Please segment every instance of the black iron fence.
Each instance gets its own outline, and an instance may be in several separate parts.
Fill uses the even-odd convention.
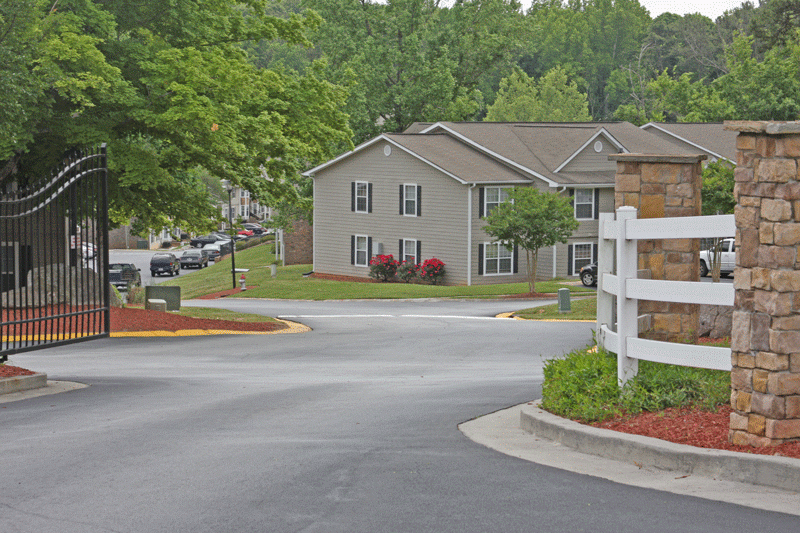
[[[32,183],[8,182],[0,192],[0,361],[5,361],[10,354],[108,336],[110,329],[110,288],[107,279],[108,254],[107,157],[104,144],[98,148],[68,156],[52,176]]]

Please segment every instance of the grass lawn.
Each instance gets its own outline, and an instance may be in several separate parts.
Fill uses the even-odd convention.
[[[245,275],[248,287],[255,287],[230,297],[317,300],[346,299],[449,298],[463,297],[474,298],[484,298],[524,293],[528,292],[528,283],[521,283],[475,286],[435,286],[418,284],[392,283],[350,282],[316,279],[302,275],[312,270],[312,265],[302,265],[278,267],[276,279],[271,278],[270,265],[274,259],[272,244],[264,244],[236,252],[236,267],[250,269]],[[189,299],[233,288],[230,256],[189,276],[181,276],[165,281],[163,285],[180,286],[182,299]],[[543,281],[536,284],[537,292],[556,292],[560,288],[567,287],[573,292],[594,292],[582,286],[569,285],[558,281]],[[236,273],[236,287],[241,274]]]
[[[558,309],[558,304],[555,304],[522,310],[514,313],[514,316],[526,319],[535,320],[548,320],[552,319],[573,320],[596,320],[596,315],[597,297],[588,297],[579,299],[571,298],[571,311],[568,313],[560,313]]]

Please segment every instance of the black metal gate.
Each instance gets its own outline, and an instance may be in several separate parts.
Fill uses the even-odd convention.
[[[108,336],[110,329],[110,288],[107,279],[108,253],[107,158],[105,143],[99,148],[68,156],[51,177],[32,183],[8,183],[0,193],[0,364],[10,354]]]

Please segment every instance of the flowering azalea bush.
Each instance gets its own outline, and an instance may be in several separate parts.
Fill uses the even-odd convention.
[[[370,260],[370,271],[369,276],[379,281],[389,281],[395,278],[399,262],[395,260],[392,255],[378,255]]]
[[[404,261],[398,265],[397,270],[397,277],[402,281],[408,283],[412,281],[417,275],[417,271],[420,266],[408,261]]]
[[[435,258],[430,258],[432,259],[425,260],[422,264],[418,266],[418,274],[421,279],[435,285],[445,276],[445,264],[441,261]]]

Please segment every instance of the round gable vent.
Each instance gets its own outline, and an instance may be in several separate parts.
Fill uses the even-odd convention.
[[[392,150],[391,145],[387,144],[384,147],[384,153],[387,157],[391,155]]]
[[[597,140],[594,144],[594,148],[595,152],[600,153],[603,149],[603,143],[599,140]]]

